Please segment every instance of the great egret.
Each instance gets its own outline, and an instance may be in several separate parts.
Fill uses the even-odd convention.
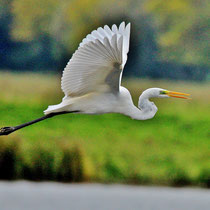
[[[106,113],[120,113],[129,116],[134,119],[140,120],[152,119],[158,110],[155,104],[148,99],[155,97],[163,98],[172,97],[188,99],[189,94],[174,92],[159,88],[150,88],[144,91],[139,98],[138,109],[133,103],[130,93],[126,88],[121,86],[122,72],[127,60],[127,54],[129,50],[130,28],[130,23],[125,26],[125,22],[122,22],[118,28],[114,24],[110,29],[106,24],[103,29],[100,27],[84,38],[68,63],[63,72],[61,83],[61,87],[65,95],[61,103],[57,105],[49,106],[44,112],[45,116],[21,125],[14,127],[3,127],[0,131],[0,135],[7,135],[17,130],[27,126],[51,117],[62,114],[69,113],[99,114]]]

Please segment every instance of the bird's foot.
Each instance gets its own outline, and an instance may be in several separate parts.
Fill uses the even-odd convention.
[[[14,127],[2,127],[0,130],[0,136],[3,135],[7,135],[11,133],[15,130]]]

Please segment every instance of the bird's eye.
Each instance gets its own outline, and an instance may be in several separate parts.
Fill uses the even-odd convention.
[[[166,94],[166,91],[160,91],[160,94]]]

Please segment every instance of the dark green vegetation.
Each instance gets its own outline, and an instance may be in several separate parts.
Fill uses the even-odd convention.
[[[113,24],[119,25],[122,21],[131,22],[131,39],[129,57],[126,67],[125,73],[130,76],[137,76],[150,78],[184,80],[204,81],[209,80],[209,51],[208,47],[209,21],[209,4],[207,0],[195,1],[171,0],[167,2],[164,0],[126,0],[121,1],[107,0],[64,1],[56,0],[14,0],[6,1],[4,0],[0,2],[0,55],[1,59],[0,64],[0,69],[11,69],[21,71],[42,71],[46,70],[55,71],[63,69],[83,38],[92,31],[107,24],[110,26]]]
[[[210,123],[210,100],[208,96],[209,84],[191,83],[179,83],[160,81],[138,80],[130,80],[124,85],[130,90],[136,103],[142,90],[151,87],[161,87],[167,89],[191,93],[193,100],[171,99],[154,99],[159,109],[154,119],[146,121],[136,121],[119,114],[110,114],[93,116],[73,114],[58,116],[16,132],[10,136],[0,137],[0,179],[56,180],[61,181],[84,181],[117,182],[140,184],[154,184],[179,186],[188,185],[210,186],[210,135],[209,131]],[[0,82],[1,97],[0,102],[0,127],[20,124],[41,116],[43,111],[49,105],[59,103],[63,95],[60,89],[60,82],[58,77],[46,75],[22,74],[17,75],[0,73]]]

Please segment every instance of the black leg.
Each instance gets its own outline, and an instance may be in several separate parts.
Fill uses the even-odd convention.
[[[0,130],[0,136],[3,135],[8,135],[13,132],[20,129],[28,126],[33,124],[44,120],[50,118],[54,116],[64,114],[73,113],[80,112],[78,111],[73,111],[69,112],[65,112],[53,113],[46,115],[42,117],[28,122],[17,126],[11,127],[2,127]]]

